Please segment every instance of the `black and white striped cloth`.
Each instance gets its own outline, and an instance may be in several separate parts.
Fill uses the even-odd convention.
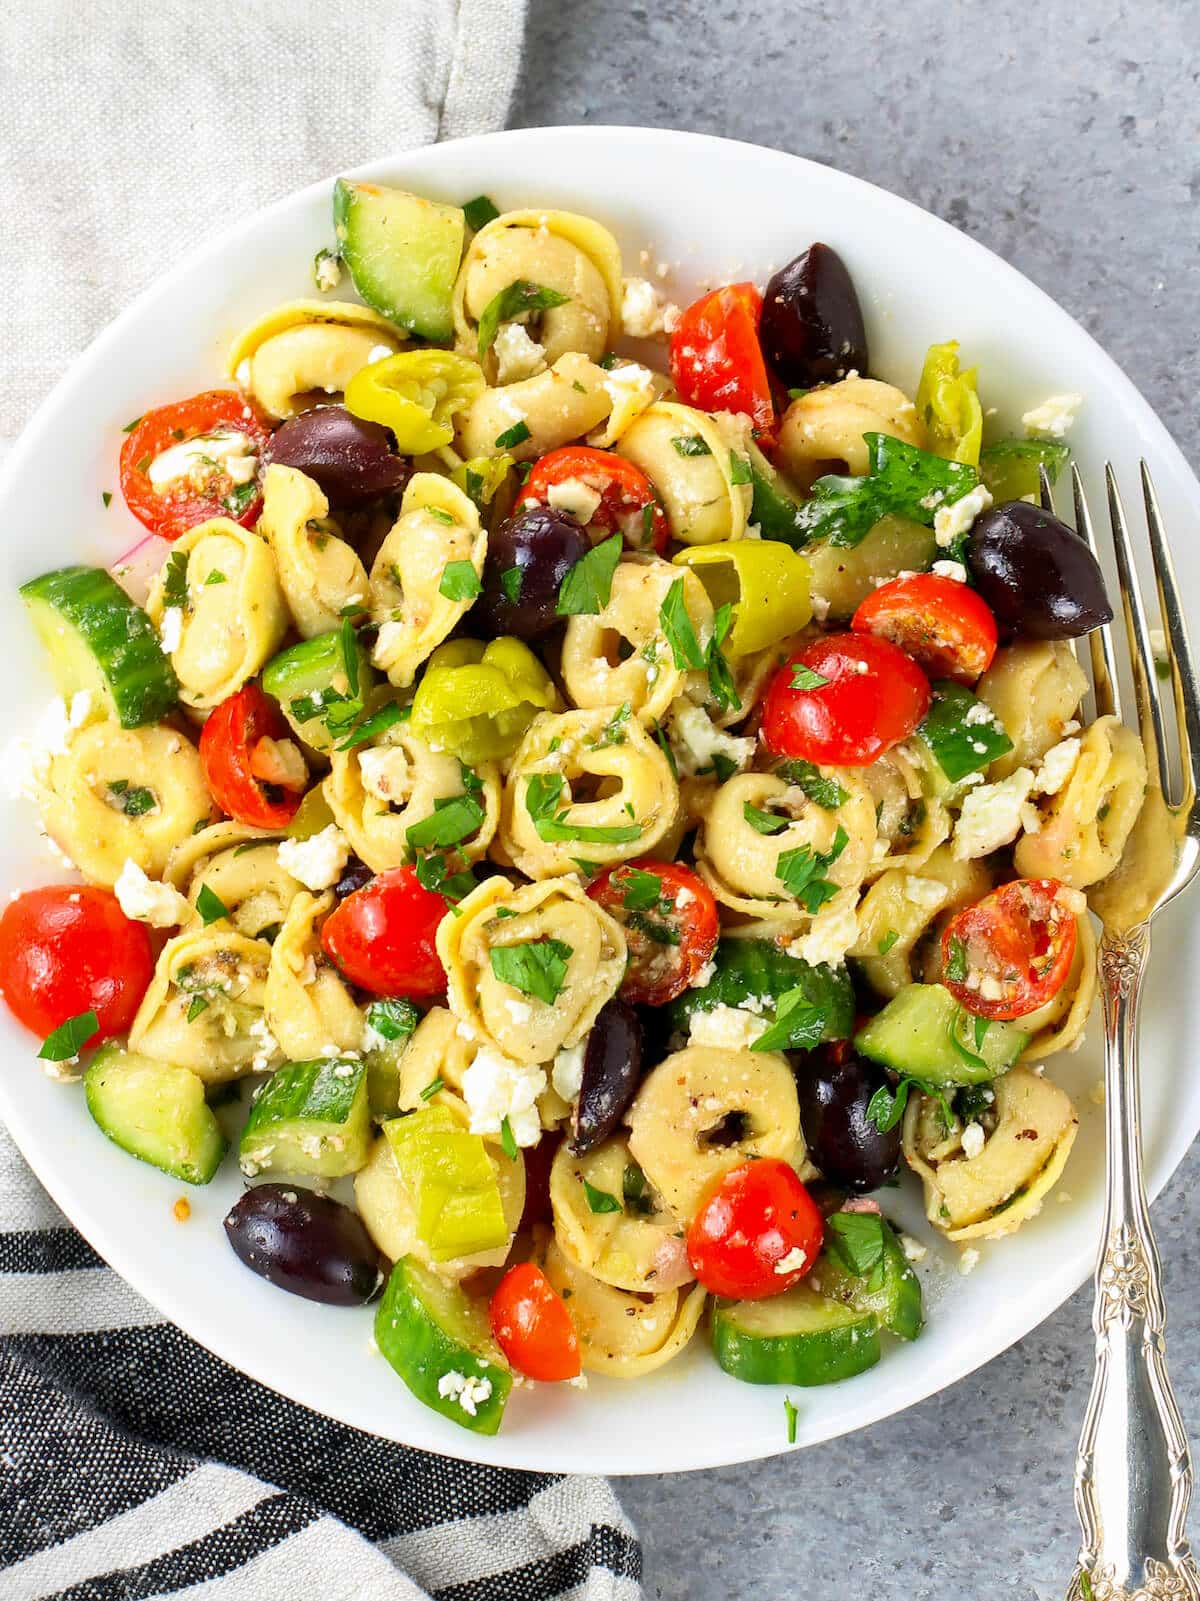
[[[446,1601],[638,1601],[641,1552],[607,1482],[473,1466],[392,1445],[316,1415],[243,1377],[165,1322],[101,1261],[45,1194],[0,1128],[0,1596],[6,1601],[138,1601],[164,1596],[190,1601]]]

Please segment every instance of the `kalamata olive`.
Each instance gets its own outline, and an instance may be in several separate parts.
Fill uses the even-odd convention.
[[[395,454],[389,432],[377,423],[359,419],[341,405],[328,405],[306,410],[283,422],[270,438],[262,456],[264,467],[273,463],[298,469],[317,482],[333,508],[353,508],[385,493],[402,488],[411,472],[408,460]]]
[[[337,1201],[299,1186],[271,1183],[249,1188],[223,1220],[227,1236],[241,1262],[278,1287],[305,1298],[332,1305],[363,1305],[374,1297],[383,1283],[379,1254],[358,1215]]]
[[[590,550],[590,543],[579,524],[565,514],[548,507],[533,506],[500,523],[491,535],[483,579],[483,591],[473,611],[473,619],[482,617],[496,635],[510,634],[528,642],[545,636],[562,619],[556,610],[560,586],[568,570]]]
[[[987,602],[1002,627],[1037,639],[1056,640],[1080,637],[1113,617],[1100,568],[1085,541],[1067,524],[1030,502],[1008,501],[979,516],[972,527],[966,557],[980,595]]]
[[[766,286],[760,328],[763,354],[780,382],[787,387],[806,388],[844,378],[852,370],[866,376],[868,368],[868,350],[861,307],[849,273],[838,253],[826,244],[816,243],[773,275]]]
[[[838,1042],[807,1054],[795,1068],[802,1126],[810,1157],[827,1181],[852,1193],[862,1193],[879,1187],[897,1170],[901,1148],[901,1131],[898,1124],[884,1134],[866,1116],[871,1097],[887,1082],[882,1070],[860,1058],[847,1042]]]
[[[643,1059],[643,1042],[641,1025],[632,1007],[621,999],[612,999],[601,1009],[587,1038],[580,1089],[573,1121],[571,1149],[580,1155],[596,1147],[616,1129],[641,1080]]]
[[[334,886],[334,893],[339,901],[365,886],[376,874],[358,857],[351,855]]]

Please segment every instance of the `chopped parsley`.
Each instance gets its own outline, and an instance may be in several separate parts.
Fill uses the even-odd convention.
[[[229,917],[229,910],[221,899],[206,883],[201,888],[197,897],[196,908],[206,927],[215,921]]]
[[[730,454],[730,481],[734,486],[753,483],[749,460],[731,449]]]
[[[55,1062],[67,1061],[77,1057],[80,1051],[98,1030],[100,1021],[93,1009],[67,1019],[46,1037],[38,1054],[39,1059]]]
[[[582,1181],[586,1199],[590,1210],[594,1214],[604,1214],[623,1211],[622,1205],[616,1196],[593,1186],[584,1178]]]
[[[773,835],[789,827],[789,819],[766,811],[754,806],[749,802],[743,802],[743,818],[755,831],[763,835]]]
[[[547,842],[579,841],[585,843],[628,843],[636,840],[642,835],[642,828],[637,824],[609,826],[577,825],[568,821],[569,808],[557,809],[564,786],[562,774],[534,774],[528,778],[525,791],[526,809],[541,839]]]
[[[227,580],[224,573],[216,569],[212,569],[207,576],[204,582],[204,587],[209,587],[225,583]]]
[[[832,1256],[851,1274],[867,1280],[866,1289],[872,1293],[883,1287],[885,1267],[885,1236],[883,1219],[876,1213],[835,1212],[826,1221],[826,1246]]]
[[[500,585],[505,598],[514,606],[520,602],[523,584],[523,571],[521,567],[515,565],[501,572],[500,579]]]
[[[142,816],[156,809],[158,802],[155,793],[147,787],[131,787],[128,779],[113,780],[108,784],[109,802],[125,815],[131,817]]]
[[[500,216],[499,210],[488,196],[480,195],[466,203],[462,208],[466,222],[473,232],[478,232],[489,223]]]
[[[948,941],[945,968],[945,977],[952,982],[964,982],[967,976],[968,967],[966,945],[960,937],[951,935]]]
[[[796,664],[793,668],[789,687],[799,690],[808,691],[824,687],[832,681],[804,664]]]
[[[622,536],[615,534],[594,547],[570,568],[562,580],[556,606],[558,615],[597,615],[610,601],[613,577],[621,556]]]
[[[411,848],[444,848],[456,845],[478,831],[486,816],[483,806],[470,793],[452,797],[439,797],[434,803],[434,811],[427,817],[407,828],[405,838]]]
[[[440,1073],[419,1092],[419,1098],[423,1101],[427,1102],[446,1086]]]
[[[695,457],[711,455],[711,450],[707,442],[698,435],[673,436],[671,443],[678,455],[682,457]]]
[[[113,498],[111,492],[104,490],[101,496],[104,507],[107,509],[110,505]]]
[[[131,434],[143,420],[142,416],[138,416],[133,419],[124,426],[121,431],[126,434]]]
[[[805,845],[781,853],[776,863],[776,875],[787,894],[799,900],[810,915],[815,915],[821,907],[837,893],[837,885],[820,876],[843,852],[848,842],[848,836],[844,828],[839,825],[828,853],[814,852],[811,846]]]
[[[681,576],[673,581],[660,607],[659,618],[664,634],[671,648],[675,666],[680,671],[704,669],[705,658],[686,609],[684,594],[684,581]]]
[[[815,764],[800,758],[782,762],[775,770],[775,775],[786,783],[799,787],[809,800],[827,810],[835,810],[849,800],[849,793],[833,778],[824,776]]]
[[[187,582],[188,552],[176,550],[169,555],[164,571],[163,579],[162,602],[164,608],[177,607],[186,607],[188,599]]]
[[[784,1406],[787,1428],[787,1442],[792,1445],[796,1444],[798,1413],[797,1409],[788,1396],[784,1397]]]
[[[446,856],[443,851],[428,851],[419,854],[415,864],[415,870],[419,883],[430,892],[442,895],[448,905],[453,907],[477,886],[471,871],[450,873]]]
[[[551,937],[538,940],[490,948],[489,955],[492,971],[497,980],[548,1005],[554,1005],[564,985],[573,948]]]
[[[502,1119],[500,1128],[502,1149],[510,1161],[516,1161],[518,1154],[518,1146],[513,1133],[509,1116],[505,1115]]]
[[[886,956],[897,942],[900,937],[899,931],[893,928],[888,930],[884,936],[877,942],[877,950],[880,956]]]
[[[396,724],[407,719],[412,708],[390,701],[357,726],[349,736],[336,747],[340,751],[348,750],[370,739],[374,738]]]
[[[829,1007],[814,1003],[805,987],[799,986],[782,994],[777,1002],[775,1019],[750,1047],[755,1051],[771,1051],[812,1049],[823,1040],[829,1020]]]
[[[366,1011],[366,1025],[383,1039],[394,1042],[408,1039],[414,1032],[420,1020],[420,1014],[414,1004],[407,999],[390,997],[372,1001]]]
[[[477,347],[479,360],[483,361],[495,341],[501,325],[527,313],[555,308],[568,302],[570,297],[557,291],[519,278],[508,285],[492,298],[479,318]]]
[[[193,1022],[208,1009],[210,1002],[209,998],[198,992],[192,998],[187,1009],[186,1020],[189,1024]]]
[[[494,443],[497,448],[502,449],[518,446],[530,438],[531,434],[526,421],[522,419],[513,424],[513,426],[496,437]]]
[[[617,884],[622,894],[622,904],[628,911],[646,911],[659,908],[662,897],[662,879],[656,874],[638,868],[632,867],[621,872],[617,879]]]
[[[234,518],[240,517],[246,509],[260,493],[256,480],[252,479],[245,483],[233,486],[220,503]]]
[[[904,1114],[910,1092],[914,1089],[937,1100],[944,1126],[948,1129],[952,1126],[953,1118],[944,1092],[941,1087],[918,1078],[907,1076],[901,1078],[894,1088],[885,1085],[876,1090],[868,1103],[866,1117],[880,1133],[888,1132],[899,1123]]]
[[[439,585],[439,594],[453,602],[472,601],[482,592],[482,584],[471,561],[461,560],[446,563]]]
[[[626,1209],[643,1216],[653,1214],[653,1203],[647,1192],[647,1180],[641,1167],[631,1162],[624,1168],[622,1182],[622,1198]]]
[[[832,546],[856,546],[884,515],[896,514],[932,527],[937,509],[951,505],[975,487],[979,480],[976,468],[926,452],[886,434],[872,432],[864,435],[869,454],[869,472],[863,477],[828,475],[816,480],[809,499],[797,508],[796,525],[800,541],[827,540]]]

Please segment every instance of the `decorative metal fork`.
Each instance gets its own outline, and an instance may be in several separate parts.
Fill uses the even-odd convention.
[[[1112,467],[1106,465],[1106,485],[1137,718],[1148,767],[1147,799],[1120,866],[1089,898],[1103,925],[1098,958],[1104,1020],[1107,1172],[1103,1230],[1095,1276],[1095,1373],[1076,1458],[1074,1497],[1083,1537],[1067,1601],[1200,1601],[1200,1576],[1184,1530],[1193,1484],[1188,1441],[1167,1373],[1160,1263],[1149,1219],[1143,1176],[1138,1051],[1138,1005],[1154,914],[1189,884],[1200,866],[1200,809],[1196,798],[1200,768],[1200,702],[1177,584],[1153,486],[1144,460],[1141,480],[1160,610],[1167,641],[1181,773],[1177,794],[1173,784],[1163,702],[1132,542]],[[1090,636],[1096,714],[1122,716],[1111,625],[1105,625]],[[1072,468],[1075,521],[1095,554],[1097,544],[1078,472]],[[1043,474],[1043,505],[1051,497]]]

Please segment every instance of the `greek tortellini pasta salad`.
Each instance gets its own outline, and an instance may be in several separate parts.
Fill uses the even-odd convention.
[[[1142,746],[1112,717],[1080,722],[1085,683],[1073,642],[1112,615],[1086,545],[1038,504],[1039,475],[1062,470],[1076,396],[1054,396],[1023,417],[1023,436],[985,439],[985,410],[954,341],[934,345],[905,389],[873,373],[855,285],[834,248],[813,242],[765,283],[718,286],[681,311],[646,277],[624,277],[618,244],[602,222],[568,212],[435,203],[397,189],[340,179],[311,297],[271,308],[234,341],[224,386],[148,411],[125,428],[119,487],[148,535],[109,571],[79,565],[33,577],[21,591],[62,693],[25,749],[22,780],[80,880],[15,895],[0,918],[0,989],[56,1077],[79,1080],[98,1128],[133,1156],[190,1185],[211,1181],[232,1142],[247,1184],[224,1226],[245,1266],[290,1293],[346,1307],[375,1300],[377,1347],[417,1398],[467,1429],[494,1433],[516,1383],[649,1374],[705,1329],[720,1367],[748,1383],[819,1384],[855,1376],[922,1329],[921,1242],[895,1232],[877,1202],[903,1166],[920,1178],[930,1230],[966,1247],[1010,1233],[1037,1211],[1069,1160],[1077,1112],[1042,1064],[1077,1043],[1094,993],[1094,945],[1084,893],[1115,868],[1144,796]]]

